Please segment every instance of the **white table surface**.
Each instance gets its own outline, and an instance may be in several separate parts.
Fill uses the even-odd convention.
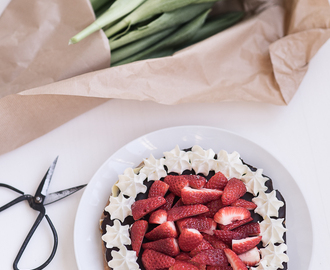
[[[144,134],[167,127],[186,125],[202,125],[218,127],[234,132],[258,144],[272,154],[286,167],[298,184],[305,198],[312,218],[314,246],[309,270],[330,269],[328,259],[330,252],[330,211],[328,207],[330,203],[330,177],[328,173],[330,145],[330,78],[330,41],[328,41],[311,61],[309,69],[296,95],[288,106],[276,106],[267,104],[240,102],[225,102],[210,104],[188,104],[168,106],[147,102],[120,100],[112,100],[76,118],[45,135],[13,151],[0,156],[0,182],[6,182],[27,193],[34,194],[35,190],[48,167],[58,154],[59,159],[50,189],[51,192],[90,182],[93,175],[108,157],[127,143]],[[73,239],[74,220],[82,191],[62,200],[46,207],[48,213],[56,227],[59,237],[58,251],[54,259],[46,269],[51,270],[77,270],[74,252]],[[23,239],[24,239],[37,214],[24,203],[0,213],[0,269],[9,270]],[[50,252],[52,240],[47,223],[43,222],[40,229],[30,243],[20,263],[21,269],[33,268],[42,263]],[[15,193],[0,190],[0,205],[15,197]]]

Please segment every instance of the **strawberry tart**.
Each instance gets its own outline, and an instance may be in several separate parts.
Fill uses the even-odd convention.
[[[109,201],[104,210],[100,223],[105,269],[123,270],[142,269],[150,270],[165,269],[175,270],[186,269],[197,270],[201,269],[210,270],[268,270],[287,269],[288,260],[286,240],[285,211],[285,202],[280,192],[274,189],[270,178],[264,175],[262,170],[245,163],[237,152],[229,153],[223,150],[217,153],[210,149],[206,150],[197,145],[189,149],[182,150],[177,146],[158,160],[152,155],[144,160],[138,168],[127,168],[113,187]]]

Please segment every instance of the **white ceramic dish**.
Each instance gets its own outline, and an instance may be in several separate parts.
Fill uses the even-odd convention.
[[[244,161],[256,167],[264,169],[264,173],[273,179],[274,188],[280,190],[287,202],[287,239],[289,260],[289,269],[308,270],[313,246],[313,241],[311,220],[305,200],[296,182],[281,163],[261,147],[254,143],[236,134],[222,129],[202,126],[180,126],[161,130],[153,132],[136,139],[124,146],[110,157],[99,169],[93,177],[85,190],[78,208],[75,222],[74,235],[74,244],[76,259],[79,270],[103,270],[103,262],[99,226],[99,219],[111,192],[111,187],[117,180],[117,176],[122,173],[128,167],[134,167],[141,163],[143,158],[148,158],[151,153],[157,158],[163,157],[163,152],[173,149],[177,144],[182,149],[191,147],[195,145],[199,145],[206,149],[212,148],[216,153],[222,149],[228,152],[235,151],[239,152]]]

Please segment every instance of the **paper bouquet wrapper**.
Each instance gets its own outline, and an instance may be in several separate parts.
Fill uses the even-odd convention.
[[[68,45],[69,39],[93,21],[94,15],[89,0],[12,0],[0,17],[0,136],[0,154],[10,151],[46,133],[80,114],[112,98],[142,100],[149,100],[163,104],[176,104],[188,102],[251,101],[269,103],[279,105],[287,105],[293,97],[308,68],[308,63],[318,50],[330,37],[330,9],[328,0],[285,0],[225,0],[216,5],[215,11],[220,13],[229,10],[245,10],[247,15],[242,21],[230,28],[194,45],[177,52],[173,56],[140,61],[116,67],[110,67],[110,48],[106,37],[102,31],[97,32],[76,44]]]

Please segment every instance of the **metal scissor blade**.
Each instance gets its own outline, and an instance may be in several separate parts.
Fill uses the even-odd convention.
[[[35,197],[43,197],[43,198],[47,196],[48,189],[53,175],[58,158],[58,155],[50,166],[42,180],[35,194]]]
[[[47,205],[62,199],[78,191],[86,186],[87,184],[83,185],[82,185],[74,187],[60,191],[48,194],[45,199],[44,201],[44,205]]]

